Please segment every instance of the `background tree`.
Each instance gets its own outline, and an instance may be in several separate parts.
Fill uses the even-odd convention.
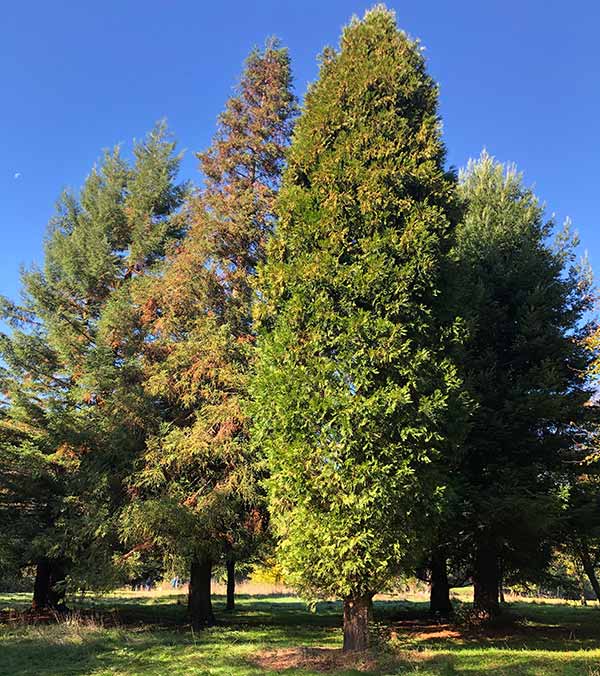
[[[394,14],[379,6],[343,30],[340,51],[325,50],[318,81],[310,89],[296,129],[278,202],[278,225],[259,279],[260,302],[256,314],[260,328],[259,367],[253,384],[256,444],[269,450],[271,510],[281,539],[280,555],[291,580],[309,598],[342,597],[344,606],[344,650],[365,649],[368,639],[367,626],[370,600],[394,571],[420,553],[420,541],[442,488],[428,468],[444,443],[444,420],[458,384],[454,370],[441,347],[452,324],[444,325],[443,274],[457,212],[454,181],[444,168],[445,151],[440,137],[436,85],[427,74],[420,47],[397,29]]]
[[[162,123],[142,142],[135,145],[133,167],[126,164],[117,149],[106,153],[100,165],[92,170],[78,197],[66,191],[61,197],[48,231],[43,269],[33,268],[23,274],[23,304],[3,303],[3,316],[12,328],[12,336],[2,335],[2,385],[6,395],[3,434],[19,429],[22,439],[4,459],[13,462],[15,447],[31,455],[31,444],[46,458],[56,485],[38,534],[31,542],[29,563],[37,563],[39,577],[59,580],[67,573],[85,587],[96,585],[111,571],[115,537],[115,515],[126,496],[123,482],[144,438],[153,406],[142,388],[135,356],[120,348],[105,329],[106,315],[114,316],[117,299],[125,299],[133,277],[152,267],[164,254],[166,240],[182,234],[175,215],[186,190],[173,182],[180,161]],[[46,605],[50,600],[36,593],[36,605]],[[35,591],[53,586],[39,582]]]
[[[459,465],[462,486],[461,525],[468,538],[464,545],[470,549],[473,574],[475,608],[488,617],[499,612],[499,590],[502,568],[506,577],[523,578],[534,568],[540,569],[550,552],[547,543],[550,524],[559,516],[559,478],[562,460],[582,439],[583,404],[591,395],[584,379],[589,358],[582,343],[582,320],[592,301],[588,272],[574,262],[576,240],[564,229],[550,242],[555,224],[543,219],[543,208],[513,168],[505,168],[484,152],[478,162],[471,162],[461,178],[460,191],[467,204],[467,214],[457,231],[456,272],[458,298],[469,337],[462,345],[458,361],[467,388],[476,405]]]
[[[560,475],[563,501],[563,508],[553,528],[555,561],[562,567],[578,573],[577,578],[581,589],[581,578],[585,575],[596,598],[600,601],[600,584],[597,572],[600,565],[600,455],[598,448],[598,422],[599,411],[596,393],[586,403],[578,421],[581,426],[578,443],[568,450],[563,459],[563,467]],[[591,333],[586,337],[584,343],[591,359],[587,373],[592,387],[597,385],[598,369],[598,326],[593,324]],[[585,593],[581,591],[581,598],[585,601]]]
[[[190,230],[185,240],[172,251],[160,277],[140,280],[136,296],[142,321],[149,337],[144,351],[148,393],[162,404],[163,421],[160,431],[149,440],[139,472],[132,479],[132,489],[137,498],[125,514],[122,532],[130,542],[150,541],[168,553],[186,558],[190,566],[189,610],[194,628],[214,623],[210,594],[211,571],[215,562],[225,559],[229,574],[228,606],[232,608],[235,558],[247,555],[252,543],[259,541],[264,527],[263,500],[256,480],[262,470],[260,458],[248,445],[248,419],[245,406],[249,368],[253,358],[253,330],[251,324],[251,283],[273,225],[273,207],[296,106],[292,92],[288,52],[272,41],[264,49],[251,52],[235,96],[228,101],[212,146],[199,156],[205,179],[204,189],[189,203]]]

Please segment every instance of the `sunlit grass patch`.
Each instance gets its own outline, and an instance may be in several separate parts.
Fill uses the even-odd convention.
[[[86,600],[74,614],[57,623],[31,625],[24,622],[0,625],[0,676],[247,676],[284,673],[288,676],[315,676],[326,672],[340,676],[414,674],[421,676],[482,675],[531,676],[600,676],[600,609],[562,604],[536,604],[521,600],[510,605],[511,611],[519,616],[519,622],[496,631],[474,630],[459,624],[439,623],[427,619],[422,602],[386,599],[375,602],[376,617],[387,628],[392,640],[374,647],[370,655],[360,659],[341,655],[340,603],[320,603],[314,613],[297,597],[241,594],[234,613],[224,613],[224,599],[218,595],[214,602],[220,626],[194,634],[185,619],[185,594],[166,592],[145,595],[126,591]],[[20,595],[3,595],[3,605],[22,608],[27,599]]]

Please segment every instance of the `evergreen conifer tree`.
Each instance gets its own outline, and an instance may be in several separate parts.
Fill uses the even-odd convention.
[[[0,346],[3,363],[2,384],[7,399],[0,430],[8,452],[1,455],[9,476],[19,476],[10,469],[24,464],[18,450],[41,466],[53,480],[54,489],[42,510],[44,517],[37,520],[37,535],[31,538],[21,557],[21,564],[37,564],[36,606],[53,605],[52,586],[67,574],[89,588],[97,584],[112,568],[113,548],[117,545],[115,517],[126,496],[123,482],[141,448],[152,417],[152,403],[142,388],[136,353],[115,342],[108,329],[119,307],[125,305],[133,278],[150,270],[164,255],[166,241],[183,234],[176,214],[187,189],[174,183],[179,161],[164,124],[158,125],[144,141],[135,145],[133,167],[123,160],[118,149],[106,153],[101,163],[91,171],[79,195],[64,192],[48,229],[43,266],[23,273],[23,303],[2,301],[3,317],[12,328],[12,335],[3,335]],[[136,332],[129,326],[134,341]]]
[[[270,504],[281,542],[280,555],[293,582],[310,598],[341,597],[344,605],[344,649],[365,649],[368,642],[368,617],[371,598],[402,565],[407,566],[418,553],[424,525],[433,514],[441,485],[427,469],[443,447],[445,420],[458,387],[455,371],[443,348],[452,330],[441,292],[458,209],[454,178],[444,169],[445,154],[437,111],[437,88],[426,70],[420,46],[398,30],[393,14],[379,5],[344,30],[339,51],[328,49],[323,54],[319,79],[310,89],[296,128],[278,202],[276,234],[268,246],[267,262],[259,274],[259,363],[254,383],[255,443],[267,449],[270,463]]]
[[[467,337],[456,356],[465,385],[475,405],[458,467],[461,494],[459,528],[469,539],[463,540],[473,572],[475,609],[485,616],[498,614],[501,574],[515,578],[531,576],[532,566],[541,571],[548,553],[547,542],[560,510],[559,492],[565,472],[564,461],[586,442],[584,404],[591,394],[585,379],[591,357],[582,340],[586,330],[583,321],[592,301],[590,272],[576,263],[574,248],[577,242],[567,229],[559,232],[553,243],[554,222],[544,220],[542,206],[512,167],[506,168],[484,153],[478,161],[470,163],[461,180],[460,192],[467,205],[467,213],[457,232],[455,279],[458,305],[465,322]]]

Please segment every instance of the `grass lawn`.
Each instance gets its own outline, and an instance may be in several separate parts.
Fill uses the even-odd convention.
[[[5,676],[209,676],[237,676],[259,674],[317,675],[324,672],[345,676],[353,674],[417,674],[421,676],[480,675],[545,675],[600,676],[600,609],[559,603],[535,603],[522,600],[510,603],[510,611],[519,617],[517,625],[483,632],[458,625],[437,624],[425,619],[425,603],[413,600],[379,600],[375,607],[376,617],[388,640],[375,646],[370,657],[359,662],[341,655],[340,605],[322,602],[312,614],[301,601],[291,596],[240,595],[235,613],[224,613],[224,598],[217,595],[215,607],[220,625],[196,635],[185,622],[185,596],[172,593],[119,593],[81,604],[82,616],[59,623],[28,625],[13,619],[5,612],[0,627],[0,675]],[[29,600],[28,594],[0,595],[0,609],[25,607]],[[99,612],[92,618],[92,608]]]

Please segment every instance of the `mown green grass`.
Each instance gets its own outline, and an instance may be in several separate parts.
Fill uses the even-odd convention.
[[[216,609],[221,625],[196,635],[185,622],[185,597],[176,594],[138,595],[121,593],[78,605],[85,610],[81,618],[50,625],[7,622],[0,626],[0,675],[5,676],[237,676],[283,673],[276,668],[293,666],[282,672],[292,676],[321,674],[322,664],[271,663],[259,660],[266,654],[277,656],[287,649],[302,647],[331,649],[317,653],[339,657],[336,650],[341,644],[340,605],[323,602],[314,614],[295,597],[241,596],[235,613],[225,614],[222,598],[217,598]],[[486,632],[419,621],[425,605],[406,601],[379,601],[375,610],[381,626],[391,633],[391,640],[374,648],[374,662],[363,672],[347,661],[333,671],[340,676],[362,674],[418,674],[422,676],[480,675],[494,674],[512,676],[539,675],[600,676],[600,609],[559,604],[512,603],[509,611],[520,618],[518,624]],[[0,595],[0,609],[25,607],[29,600],[27,595]],[[92,607],[99,612],[94,620],[88,616]]]

